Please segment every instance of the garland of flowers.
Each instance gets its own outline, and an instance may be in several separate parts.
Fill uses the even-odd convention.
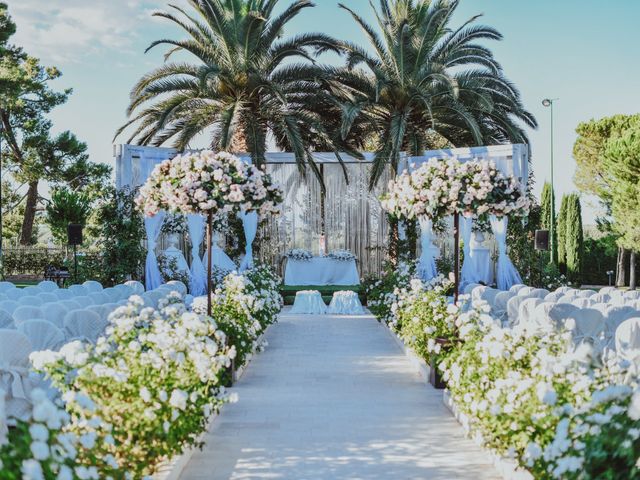
[[[286,257],[292,260],[301,261],[310,261],[313,257],[312,253],[305,249],[291,249],[286,253]]]
[[[348,250],[334,250],[325,256],[331,259],[338,261],[352,261],[356,259],[356,257],[353,253]]]
[[[154,216],[161,210],[184,214],[195,213],[214,214],[238,212],[242,210],[247,212],[257,210],[261,214],[278,213],[277,205],[281,203],[283,198],[282,192],[273,182],[270,176],[257,168],[226,152],[201,151],[177,156],[170,160],[164,161],[156,166],[144,185],[140,189],[140,193],[136,201],[146,216]]]

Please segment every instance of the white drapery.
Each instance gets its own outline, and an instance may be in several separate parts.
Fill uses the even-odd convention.
[[[161,211],[152,217],[145,217],[145,228],[147,239],[147,254],[145,266],[145,285],[147,291],[155,289],[164,283],[161,273],[159,269],[155,250],[165,216],[165,212]]]
[[[506,216],[499,218],[491,214],[490,219],[490,224],[498,246],[498,258],[496,272],[496,280],[498,289],[503,290],[507,290],[513,285],[522,283],[522,279],[509,258],[507,252],[507,245],[506,243],[508,220]]]
[[[196,214],[189,214],[187,218],[188,229],[191,240],[192,254],[192,258],[190,271],[191,275],[189,288],[191,295],[196,296],[205,295],[207,288],[206,270],[202,262],[199,254],[201,245],[203,240],[205,225],[205,219],[202,215]]]
[[[243,212],[239,214],[239,216],[243,222],[244,231],[246,243],[245,251],[245,255],[240,265],[239,270],[241,272],[253,268],[253,254],[252,245],[257,233],[258,221],[258,213],[255,211],[247,213]]]
[[[212,266],[227,272],[237,270],[237,266],[229,256],[219,247],[220,237],[220,232],[214,230],[212,234],[212,245],[205,248],[205,252],[202,261],[203,265],[207,265],[208,261],[208,250],[210,246],[212,249]]]
[[[463,243],[463,255],[464,257],[461,272],[461,284],[464,285],[471,283],[476,283],[478,275],[474,268],[471,251],[471,239],[473,223],[472,218],[461,216],[460,219],[460,237]]]
[[[419,217],[419,223],[421,231],[421,254],[418,267],[418,276],[425,281],[429,281],[437,276],[437,270],[435,260],[431,251],[433,234],[432,227],[432,220],[426,217]]]

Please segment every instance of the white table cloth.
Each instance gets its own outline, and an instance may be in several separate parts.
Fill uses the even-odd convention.
[[[478,277],[475,281],[482,282],[486,285],[493,285],[493,263],[491,257],[491,252],[489,248],[473,248],[472,246],[470,254],[474,272]]]
[[[290,312],[292,314],[322,314],[326,313],[326,306],[319,291],[315,290],[308,290],[304,291],[297,291],[294,303]]]
[[[360,285],[359,276],[355,260],[344,261],[338,260],[327,257],[314,257],[308,261],[302,260],[288,259],[285,271],[285,285]]]
[[[334,293],[327,311],[328,314],[339,315],[361,315],[365,313],[357,293],[353,291],[339,291]]]

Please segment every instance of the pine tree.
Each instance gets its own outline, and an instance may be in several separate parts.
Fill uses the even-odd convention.
[[[541,228],[544,229],[549,230],[551,235],[552,214],[555,210],[555,195],[552,195],[553,191],[550,183],[545,182],[541,196]],[[557,227],[553,232],[553,238],[550,238],[550,262],[555,264],[558,260],[557,250],[558,242]]]
[[[567,275],[572,282],[581,283],[582,264],[584,255],[583,233],[580,198],[578,194],[574,193],[568,196],[566,213],[565,240],[566,262]]]
[[[566,230],[567,218],[568,196],[563,194],[561,204],[556,224],[557,240],[557,254],[558,266],[561,273],[565,274],[567,273],[566,254]]]

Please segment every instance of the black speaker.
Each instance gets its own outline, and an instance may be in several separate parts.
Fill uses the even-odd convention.
[[[83,241],[83,226],[80,224],[68,224],[67,230],[68,238],[68,245],[81,245]]]
[[[535,250],[542,250],[549,251],[549,230],[535,230]]]

